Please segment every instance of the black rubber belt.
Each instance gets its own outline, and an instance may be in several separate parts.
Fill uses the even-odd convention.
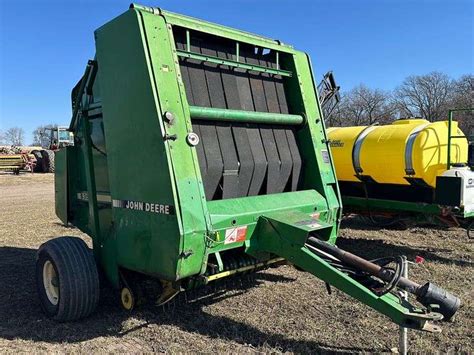
[[[198,158],[202,179],[203,181],[207,181],[207,163],[206,156],[204,152],[204,148],[202,142],[202,140],[196,147],[196,151]],[[203,137],[202,136],[199,124],[192,124],[193,130],[199,137]],[[204,184],[205,191],[206,193],[206,187]]]
[[[222,194],[222,199],[237,197],[239,196],[238,178],[239,164],[230,124],[216,124],[216,128],[219,145],[223,161]],[[216,64],[209,63],[204,65],[208,88],[212,107],[223,108],[227,108],[224,90],[220,70]],[[201,53],[205,55],[217,56],[217,51],[212,48],[207,48],[201,45]]]
[[[206,179],[203,181],[207,200],[213,200],[216,194],[217,189],[221,181],[223,174],[223,169],[224,165],[219,144],[217,137],[216,125],[212,123],[202,122],[200,124],[201,140],[200,144],[203,145],[204,152],[207,163],[207,170]]]
[[[276,184],[276,192],[283,192],[288,183],[289,178],[291,174],[293,166],[292,158],[285,130],[282,128],[275,127],[273,131],[279,154],[280,164],[279,178]]]
[[[297,188],[301,173],[302,163],[293,128],[252,124],[199,122],[193,124],[193,130],[201,137],[201,143],[196,147],[207,200],[281,192],[288,188],[294,192]],[[248,110],[265,112],[288,113],[288,109],[282,77],[252,72],[248,73],[222,66],[188,59],[184,60],[180,59],[182,77],[189,103],[198,106]],[[212,42],[192,38],[191,50],[195,52],[235,60],[232,48],[225,42]],[[253,47],[242,45],[241,59],[249,63],[269,66],[276,68],[275,60],[268,55],[254,54]],[[176,34],[176,46],[180,49],[186,49],[184,32]]]
[[[297,189],[301,173],[302,165],[302,159],[296,142],[295,133],[294,129],[286,129],[287,139],[293,164],[292,172],[291,177],[291,191],[296,191]]]
[[[238,184],[239,186],[239,196],[248,196],[253,174],[254,174],[255,164],[249,140],[247,131],[247,127],[241,124],[235,123],[232,128],[235,144],[237,148],[239,164]]]
[[[244,124],[233,123],[231,127],[233,135],[233,140],[238,156],[237,160],[238,170],[238,192],[237,196],[247,196],[249,191],[250,184],[254,170],[254,162],[246,128]],[[240,102],[239,91],[236,76],[227,66],[221,66],[220,68],[223,87],[228,109],[242,109]],[[230,49],[222,46],[217,46],[217,57],[228,59],[233,59]],[[243,78],[242,79],[247,80],[247,84],[249,79]],[[226,186],[224,182],[224,190]],[[253,108],[253,102],[251,101],[252,106]]]

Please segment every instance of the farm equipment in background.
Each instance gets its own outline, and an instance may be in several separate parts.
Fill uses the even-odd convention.
[[[309,58],[306,54],[280,42],[151,7],[131,5],[130,10],[95,31],[96,57],[88,63],[83,77],[73,90],[73,114],[69,129],[74,137],[74,144],[60,148],[56,154],[56,213],[64,223],[74,225],[92,238],[93,255],[80,238],[63,237],[50,240],[39,248],[36,266],[37,286],[42,307],[47,315],[59,321],[69,321],[88,316],[96,307],[99,296],[98,267],[119,292],[122,306],[131,311],[142,293],[142,281],[156,282],[156,302],[163,305],[181,291],[204,285],[234,274],[250,272],[286,260],[380,312],[401,326],[428,331],[440,330],[430,321],[452,318],[460,305],[459,299],[429,282],[421,285],[402,277],[403,265],[397,258],[370,262],[335,247],[341,215],[341,202]],[[414,306],[399,297],[401,288],[415,295],[421,305]],[[146,152],[153,152],[153,160],[141,159]]]
[[[45,149],[37,149],[32,151],[36,158],[37,162],[34,172],[47,173],[53,173],[55,170],[55,152],[59,149],[67,146],[73,144],[73,137],[71,132],[69,132],[68,127],[54,126],[56,127],[48,127],[43,129],[40,133],[41,140],[45,142],[43,148]]]
[[[29,151],[26,147],[6,146],[2,146],[0,149],[0,171],[8,171],[12,172],[17,176],[21,171],[32,172],[34,169],[37,163],[35,156],[29,152]]]
[[[345,212],[360,214],[367,217],[375,224],[397,223],[403,220],[462,226],[470,230],[474,219],[474,190],[473,137],[465,136],[452,116],[453,112],[473,110],[472,109],[450,110],[448,120],[431,123],[422,119],[406,119],[398,120],[389,125],[378,126],[338,127],[328,128],[331,150],[333,155]]]
[[[322,110],[323,118],[327,123],[339,103],[341,99],[340,94],[340,87],[336,83],[334,75],[332,71],[326,73],[318,86],[318,90],[320,105]]]

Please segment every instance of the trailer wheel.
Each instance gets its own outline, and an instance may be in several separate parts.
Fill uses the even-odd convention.
[[[85,243],[81,239],[74,237],[60,237],[42,244],[38,251],[36,265],[36,284],[41,306],[47,316],[61,322],[71,321],[86,317],[94,311],[99,299],[99,280],[97,268],[93,255]]]
[[[121,290],[120,297],[122,307],[127,311],[131,311],[134,309],[135,305],[136,302],[134,293],[131,289],[127,287],[123,287]]]
[[[43,171],[43,158],[42,154],[40,150],[34,150],[30,153],[33,154],[35,156],[36,160],[36,162],[33,172],[38,173],[42,173]]]
[[[42,158],[43,172],[50,173],[54,173],[55,171],[55,155],[54,151],[50,150],[42,150]]]

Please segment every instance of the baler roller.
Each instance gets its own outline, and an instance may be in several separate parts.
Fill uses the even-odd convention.
[[[305,120],[303,116],[300,115],[264,112],[260,112],[239,110],[223,109],[206,107],[190,106],[190,115],[192,119],[200,120],[219,121],[231,122],[252,123],[274,124],[283,125],[299,125],[303,124]]]

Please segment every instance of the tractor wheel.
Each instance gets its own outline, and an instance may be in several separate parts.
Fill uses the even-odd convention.
[[[43,162],[43,172],[50,173],[54,173],[55,171],[55,155],[54,151],[50,150],[42,150]]]
[[[42,173],[43,171],[43,157],[41,151],[37,150],[34,150],[30,153],[33,154],[35,156],[36,160],[36,164],[33,170],[33,172],[38,173]]]
[[[42,244],[38,251],[36,265],[36,281],[41,307],[48,317],[61,322],[72,321],[89,316],[95,309],[99,299],[99,280],[97,268],[93,255],[85,243],[81,239],[74,237],[59,237]]]

